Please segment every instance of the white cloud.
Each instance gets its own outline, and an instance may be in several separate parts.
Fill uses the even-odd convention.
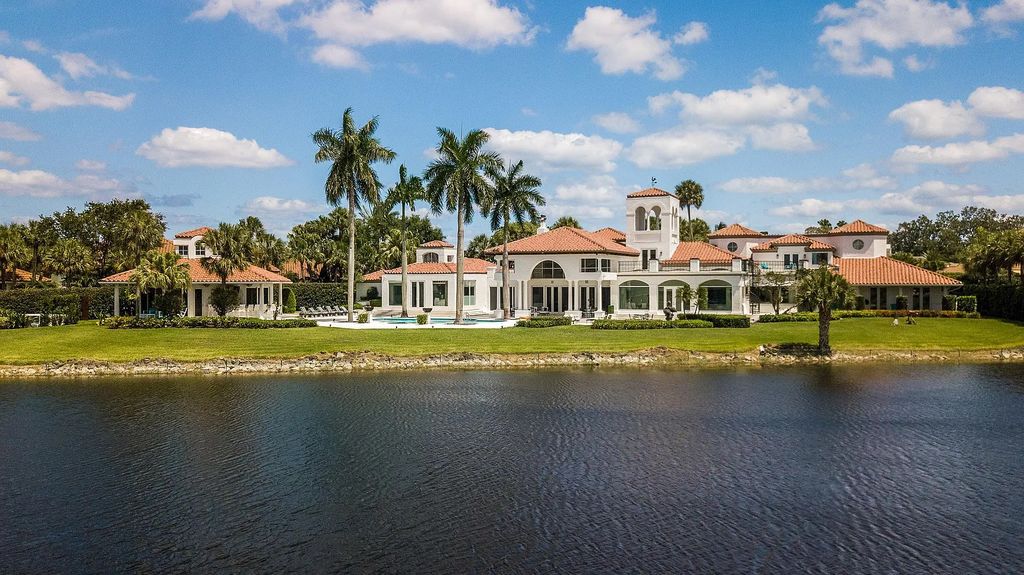
[[[1004,26],[1007,24],[1020,21],[1024,21],[1024,0],[1002,0],[1002,1],[983,10],[980,18],[987,23],[997,26]]]
[[[564,204],[552,203],[544,206],[543,211],[549,217],[549,221],[553,222],[557,218],[563,216],[571,216],[580,219],[588,219],[607,220],[620,216],[619,212],[607,206],[603,206],[572,204]]]
[[[166,128],[159,134],[143,144],[136,150],[136,154],[148,158],[163,167],[180,167],[191,166],[257,168],[267,168],[291,165],[295,163],[274,149],[261,148],[254,140],[239,139],[231,133],[210,128],[179,127],[175,129]]]
[[[709,31],[706,23],[697,21],[692,21],[683,26],[679,33],[674,36],[673,42],[677,44],[690,45],[701,43],[709,40]]]
[[[867,163],[863,163],[842,171],[843,180],[840,182],[840,186],[847,190],[884,189],[893,189],[898,185],[896,180],[889,176],[880,175],[874,167]]]
[[[286,26],[279,15],[279,9],[303,0],[207,0],[205,5],[191,14],[190,19],[213,21],[220,21],[233,12],[260,30],[282,33]]]
[[[894,68],[891,60],[878,56],[869,56],[865,51],[870,45],[891,52],[910,46],[933,47],[949,47],[965,43],[963,32],[973,25],[973,17],[965,4],[951,6],[943,1],[921,0],[858,0],[852,7],[846,8],[837,3],[827,4],[818,14],[818,22],[835,22],[825,27],[817,40],[838,64],[842,73],[847,75],[892,77]]]
[[[575,202],[579,205],[609,205],[616,206],[620,205],[625,195],[638,188],[634,187],[620,186],[612,175],[601,175],[591,177],[583,182],[556,185],[554,198],[556,203],[570,203]]]
[[[107,166],[105,162],[83,159],[76,161],[75,167],[79,170],[86,171],[101,172],[106,170]]]
[[[325,207],[299,199],[287,199],[271,196],[259,196],[248,201],[242,208],[245,212],[254,213],[289,214],[311,213],[323,211]]]
[[[527,107],[521,107],[520,112],[523,116],[530,117],[535,117],[538,115],[537,111],[531,108]]]
[[[97,106],[120,111],[131,105],[135,98],[134,94],[118,96],[96,91],[74,92],[66,89],[56,81],[47,76],[33,63],[24,59],[0,55],[0,107],[18,107],[26,103],[32,111],[38,111],[61,107],[80,106]]]
[[[331,67],[366,70],[370,67],[359,52],[350,48],[339,45],[329,44],[318,47],[314,52],[312,57],[315,62]]]
[[[786,151],[807,151],[817,149],[810,136],[808,128],[804,125],[796,123],[780,123],[767,126],[751,125],[748,129],[752,146],[756,149],[762,149]]]
[[[42,54],[47,52],[47,50],[42,43],[36,40],[24,40],[21,45],[27,50],[31,52],[38,53]]]
[[[1000,118],[1024,120],[1024,92],[1019,90],[996,86],[994,87],[980,87],[974,90],[968,98],[968,102],[975,113],[981,116]]]
[[[815,198],[806,198],[795,204],[777,207],[769,210],[770,215],[785,217],[794,217],[817,218],[841,213],[845,208],[844,204],[840,202],[826,201]]]
[[[920,100],[905,104],[889,113],[889,119],[903,124],[906,137],[921,139],[942,139],[965,135],[981,135],[984,131],[984,125],[959,100],[948,103],[939,100]]]
[[[906,57],[905,57],[903,61],[906,68],[912,72],[920,72],[934,67],[936,63],[932,60],[921,60],[916,54],[912,54]]]
[[[661,113],[673,106],[679,106],[681,119],[717,125],[725,125],[759,123],[770,123],[809,118],[812,106],[825,106],[828,102],[817,87],[794,88],[781,84],[770,85],[755,84],[749,88],[738,90],[718,90],[704,97],[678,91],[654,96],[648,99],[648,105],[653,114]]]
[[[27,142],[28,141],[38,141],[42,139],[42,136],[30,130],[12,122],[0,121],[0,139],[4,139]]]
[[[583,50],[592,52],[603,74],[620,75],[627,73],[645,74],[650,70],[659,80],[672,80],[681,77],[685,71],[684,64],[671,53],[671,43],[651,27],[656,23],[656,15],[651,12],[632,18],[619,9],[601,6],[591,6],[586,9],[583,18],[576,23],[566,45],[569,50]]]
[[[24,166],[31,162],[29,158],[17,155],[8,151],[0,150],[0,164],[5,164],[18,167]]]
[[[719,188],[726,192],[737,193],[767,194],[771,195],[780,194],[803,193],[825,189],[831,185],[831,180],[824,178],[819,178],[803,180],[799,180],[773,176],[765,176],[763,177],[753,177],[733,178],[721,184]]]
[[[545,170],[576,169],[596,169],[607,172],[616,168],[615,160],[623,149],[623,145],[617,141],[597,136],[589,136],[577,133],[560,133],[549,131],[512,131],[505,129],[487,128],[484,131],[491,135],[487,147],[514,161],[523,160],[529,165]]]
[[[937,147],[913,145],[900,148],[895,151],[892,156],[892,161],[898,164],[928,164],[958,166],[963,166],[972,163],[1003,159],[1013,154],[1024,154],[1024,134],[1015,134],[1011,136],[1002,137],[991,141],[979,140],[964,142],[956,142]]]
[[[0,195],[7,196],[50,197],[79,196],[107,196],[131,194],[135,192],[134,187],[116,179],[100,177],[95,175],[80,175],[71,180],[67,180],[48,172],[37,170],[11,171],[0,168]]]
[[[100,75],[107,75],[116,77],[122,79],[132,79],[133,75],[126,71],[116,66],[108,65],[101,65],[97,63],[85,54],[79,53],[60,52],[54,56],[59,62],[61,67],[72,79],[76,79],[92,77]]]
[[[635,140],[627,153],[630,160],[641,168],[660,168],[679,167],[737,153],[745,144],[745,136],[721,131],[700,129],[681,129],[677,128],[640,137]]]
[[[641,126],[629,114],[620,112],[612,112],[593,116],[592,121],[599,126],[610,132],[621,134],[638,132]]]

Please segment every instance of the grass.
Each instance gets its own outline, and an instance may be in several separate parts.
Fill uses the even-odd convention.
[[[120,361],[154,358],[188,361],[222,358],[284,358],[339,351],[369,351],[398,355],[420,355],[449,352],[493,352],[516,353],[553,352],[621,352],[660,347],[712,352],[739,352],[753,350],[760,344],[817,343],[817,323],[756,324],[748,329],[684,329],[633,331],[594,330],[578,326],[535,329],[517,328],[498,330],[350,330],[330,328],[263,330],[227,329],[174,329],[112,330],[98,326],[94,321],[71,326],[0,331],[0,365],[34,364],[73,359]],[[832,343],[835,350],[986,350],[1024,347],[1024,324],[987,318],[983,320],[920,318],[917,325],[892,327],[890,318],[865,318],[837,320],[832,326]]]

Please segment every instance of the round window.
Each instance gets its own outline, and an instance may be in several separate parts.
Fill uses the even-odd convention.
[[[736,252],[738,248],[738,246],[736,242],[730,242],[727,246],[728,250],[732,252]]]
[[[864,241],[860,239],[857,239],[853,241],[852,245],[854,249],[859,250],[863,249],[864,245]]]

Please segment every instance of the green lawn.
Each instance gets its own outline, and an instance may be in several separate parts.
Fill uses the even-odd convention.
[[[109,330],[89,321],[75,326],[0,330],[0,364],[34,364],[71,359],[126,361],[144,358],[161,358],[190,361],[225,357],[247,358],[296,357],[321,352],[348,351],[371,351],[397,355],[417,355],[444,352],[502,352],[511,353],[588,351],[603,352],[628,351],[661,346],[680,349],[717,352],[749,351],[761,344],[796,343],[816,343],[817,323],[756,324],[750,329],[682,329],[635,331],[592,330],[581,326],[539,329],[467,330],[444,329],[424,330],[352,330],[328,328],[251,330],[235,329],[187,329]],[[835,350],[980,350],[1024,347],[1024,325],[1010,321],[922,318],[917,325],[892,327],[890,318],[836,320],[832,327],[832,343]]]

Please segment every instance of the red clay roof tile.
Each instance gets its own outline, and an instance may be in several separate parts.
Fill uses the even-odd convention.
[[[576,228],[564,226],[539,234],[508,243],[509,254],[579,253],[603,253],[633,256],[639,255],[639,251],[620,244],[608,237]],[[488,254],[497,254],[502,253],[502,246],[494,246],[484,251]]]
[[[292,283],[289,279],[281,275],[257,266],[250,265],[247,269],[234,272],[228,278],[226,283],[261,283],[265,282],[280,283]],[[211,273],[203,268],[199,259],[181,259],[188,265],[190,277],[193,283],[220,283],[220,278],[216,275]],[[134,269],[117,273],[101,279],[99,283],[128,283]]]
[[[728,263],[737,257],[727,251],[705,242],[680,242],[671,257],[664,262],[667,263],[679,263],[688,262],[692,259],[697,259],[704,263]]]
[[[961,282],[948,277],[905,262],[886,257],[875,258],[835,258],[839,269],[839,273],[853,285],[876,285],[880,286],[895,285],[924,286],[961,286]]]

